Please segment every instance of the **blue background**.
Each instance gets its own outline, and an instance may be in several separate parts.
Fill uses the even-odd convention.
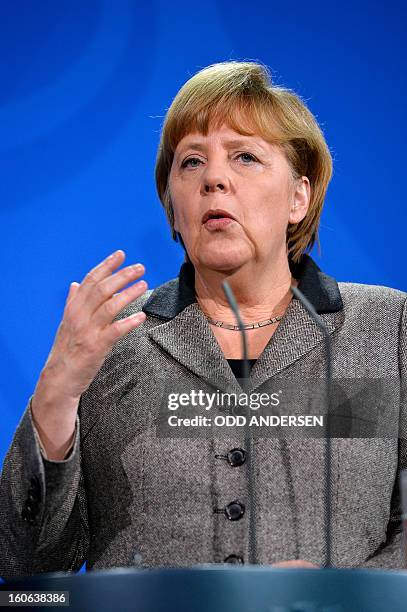
[[[52,344],[71,280],[81,281],[87,271],[116,248],[125,249],[128,262],[143,261],[150,289],[177,275],[184,256],[180,245],[172,241],[166,218],[155,191],[154,164],[162,118],[180,86],[201,67],[223,60],[259,60],[270,67],[275,83],[292,88],[304,98],[322,126],[334,158],[334,176],[329,189],[321,227],[322,256],[315,259],[325,271],[340,280],[379,284],[407,290],[404,267],[406,206],[405,197],[406,133],[406,6],[393,1],[256,3],[207,0],[203,2],[154,0],[142,4],[133,0],[3,1],[0,5],[0,176],[1,252],[0,349],[1,371],[0,408],[0,465]]]

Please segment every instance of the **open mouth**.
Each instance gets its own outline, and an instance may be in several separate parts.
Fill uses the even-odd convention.
[[[228,212],[220,209],[212,209],[214,210],[209,210],[203,215],[202,222],[203,224],[207,224],[209,221],[212,225],[214,221],[235,221],[234,217]]]

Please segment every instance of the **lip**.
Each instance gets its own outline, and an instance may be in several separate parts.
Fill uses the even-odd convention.
[[[228,212],[222,209],[211,209],[207,211],[203,214],[202,220],[202,224],[205,224],[208,220],[213,218],[215,216],[219,218],[228,218],[235,221],[237,220]]]
[[[231,224],[233,224],[236,222],[232,219],[227,217],[222,217],[224,218],[209,218],[207,222],[204,225],[205,229],[209,231],[215,231],[220,230],[227,227]]]

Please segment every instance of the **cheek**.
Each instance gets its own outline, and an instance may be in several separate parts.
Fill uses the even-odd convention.
[[[249,231],[252,230],[253,234],[260,236],[280,235],[284,237],[289,221],[289,207],[287,199],[282,197],[280,193],[270,191],[270,192],[259,197],[248,200],[256,203],[253,207],[245,208],[243,215],[243,221]]]
[[[177,186],[174,190],[170,187],[170,193],[172,206],[174,217],[174,222],[177,227],[174,229],[185,231],[185,227],[189,231],[193,231],[193,227],[198,222],[197,215],[194,213],[194,209],[191,205],[191,200],[185,192]]]
[[[175,205],[176,207],[181,208],[184,202],[189,200],[188,195],[190,191],[188,188],[188,184],[184,181],[175,173],[170,174],[168,185],[169,183],[169,188],[171,199],[175,209]]]
[[[290,207],[290,201],[287,191],[276,186],[271,186],[267,185],[262,189],[252,191],[251,193],[247,193],[245,200],[249,203],[249,209],[250,215],[257,217],[257,223],[260,217],[263,218],[263,216],[268,219],[283,220],[288,218]]]
[[[183,198],[179,188],[179,184],[175,178],[170,173],[168,184],[169,193],[175,218],[177,219],[179,217],[182,210],[182,204]]]

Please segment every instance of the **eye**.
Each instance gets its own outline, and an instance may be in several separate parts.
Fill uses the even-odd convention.
[[[185,160],[181,164],[181,168],[196,168],[200,166],[203,162],[198,158],[191,157]],[[236,155],[236,158],[242,158],[244,165],[249,165],[249,163],[258,161],[256,157],[250,153],[246,152],[243,152]]]
[[[194,157],[186,159],[182,162],[181,167],[184,168],[188,167],[195,168],[199,166],[194,164],[189,166],[190,162],[197,162],[202,163],[200,162],[202,161],[197,158],[192,158]]]
[[[257,157],[256,159],[251,153],[246,152],[242,152],[237,155],[238,159],[240,157],[245,163],[249,161],[250,162],[257,161]],[[244,156],[247,159],[243,159]]]

